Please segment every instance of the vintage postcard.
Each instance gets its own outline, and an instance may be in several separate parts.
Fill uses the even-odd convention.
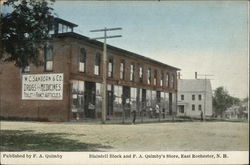
[[[249,1],[243,1],[66,1],[1,0],[1,23],[0,80],[1,164],[249,164],[249,158]]]

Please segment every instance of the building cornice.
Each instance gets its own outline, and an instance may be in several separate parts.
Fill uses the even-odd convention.
[[[152,59],[135,53],[119,48],[111,45],[107,45],[107,47],[108,49],[122,53],[123,57],[124,56],[135,58],[135,57],[138,58],[148,61],[157,65],[160,65],[177,71],[181,70],[181,69],[168,65],[158,61]],[[66,37],[73,38],[85,41],[86,42],[90,43],[97,46],[101,48],[103,47],[103,43],[99,41],[93,40],[92,40],[88,37],[81,35],[77,33],[71,32],[66,32],[68,33],[64,33],[54,34],[53,37],[58,38],[62,38]]]

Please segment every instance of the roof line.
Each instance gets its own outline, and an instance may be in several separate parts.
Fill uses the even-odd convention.
[[[71,26],[76,27],[79,25],[73,23],[60,18],[56,17],[54,19],[59,22],[64,23]]]
[[[182,70],[176,67],[171,66],[158,61],[152,59],[135,53],[110,45],[107,44],[107,48],[124,53],[125,53],[125,57],[126,55],[131,57],[132,55],[136,57],[142,58],[143,59],[148,60],[157,64],[158,64],[177,70]],[[74,32],[66,32],[68,33],[64,33],[54,34],[55,37],[70,37],[75,38],[82,39],[93,44],[100,46],[104,45],[103,44],[102,42],[96,40],[92,40],[88,37],[82,35]]]

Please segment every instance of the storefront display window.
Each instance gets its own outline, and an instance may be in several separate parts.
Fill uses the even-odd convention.
[[[116,112],[120,112],[120,113],[116,115],[118,116],[123,114],[121,114],[122,110],[122,86],[119,86],[115,85],[114,88],[114,101],[113,105],[115,114]]]
[[[75,119],[79,119],[83,117],[84,107],[84,81],[73,81],[72,84],[72,100],[71,109],[73,114],[73,118]]]
[[[156,91],[152,91],[152,106],[155,107],[157,102],[157,100]]]
[[[97,117],[99,114],[99,118],[101,115],[102,102],[101,89],[102,89],[101,86],[103,84],[97,83],[96,84],[96,100],[95,107],[96,105],[95,109],[96,107]]]

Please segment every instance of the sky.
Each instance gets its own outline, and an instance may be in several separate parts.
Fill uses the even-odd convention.
[[[57,0],[53,6],[58,17],[62,18],[79,25],[74,31],[91,38],[103,36],[103,33],[91,33],[90,30],[97,29],[106,28],[122,27],[122,30],[109,32],[108,35],[122,35],[121,38],[108,39],[108,44],[152,58],[156,60],[181,69],[181,79],[193,79],[196,71],[200,78],[205,78],[203,75],[207,74],[211,81],[213,90],[222,85],[228,91],[230,95],[241,98],[247,97],[249,92],[248,84],[249,74],[249,69],[248,65],[249,57],[249,31],[248,33],[249,25],[249,5],[247,1],[142,1],[144,2],[126,1],[121,2],[113,1],[61,1]]]

